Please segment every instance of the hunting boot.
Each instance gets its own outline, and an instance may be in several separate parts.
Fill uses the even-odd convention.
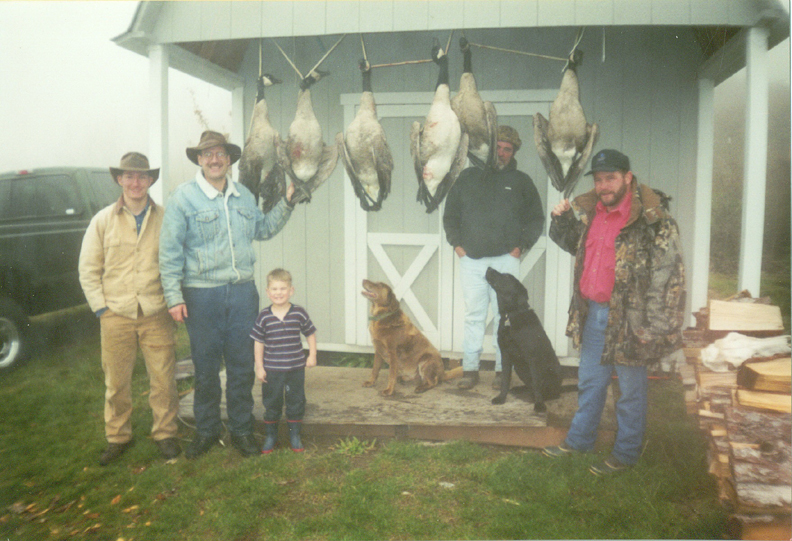
[[[265,440],[261,450],[261,454],[268,454],[272,452],[276,444],[278,436],[278,421],[265,421]]]
[[[458,388],[462,390],[468,390],[473,388],[479,381],[479,375],[477,371],[464,371],[462,379],[458,383]]]
[[[290,441],[292,451],[297,452],[303,452],[304,448],[300,438],[301,426],[301,421],[288,421]]]

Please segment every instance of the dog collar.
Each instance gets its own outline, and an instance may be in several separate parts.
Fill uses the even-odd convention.
[[[369,316],[369,320],[372,321],[378,321],[393,315],[397,313],[397,311],[392,311],[373,316]]]

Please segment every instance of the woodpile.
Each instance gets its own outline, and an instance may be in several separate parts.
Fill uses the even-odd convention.
[[[792,409],[791,358],[788,347],[789,339],[775,338],[775,342],[787,343],[787,350],[779,352],[774,343],[770,349],[755,341],[782,336],[784,331],[779,310],[765,301],[742,296],[727,302],[711,301],[709,306],[696,314],[697,326],[684,332],[686,364],[681,371],[686,390],[687,412],[698,416],[700,426],[709,438],[709,471],[717,479],[720,501],[729,514],[729,536],[738,539],[792,539]],[[708,348],[704,358],[714,355],[712,349],[719,346],[729,350],[723,355],[733,364],[732,356],[742,348],[747,356],[738,366],[718,364],[705,365],[701,353]]]

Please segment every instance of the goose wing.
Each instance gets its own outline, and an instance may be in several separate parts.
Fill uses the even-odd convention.
[[[561,164],[552,149],[552,144],[548,135],[549,127],[549,121],[543,117],[540,113],[536,113],[533,118],[534,130],[534,140],[538,153],[543,165],[549,176],[554,187],[559,191],[563,191],[564,183],[564,176],[562,170]]]
[[[380,140],[372,147],[372,152],[374,156],[378,179],[379,187],[379,195],[377,203],[377,210],[381,207],[381,203],[388,197],[391,187],[391,179],[392,171],[394,167],[392,155],[387,141],[384,137]]]
[[[304,192],[300,193],[295,193],[292,200],[297,199],[296,203],[306,202],[310,202],[311,194],[317,190],[332,174],[337,164],[338,154],[338,149],[336,145],[323,145],[322,153],[318,168],[313,177],[303,183]]]
[[[419,186],[423,185],[423,167],[425,163],[421,156],[421,143],[423,128],[419,121],[414,121],[410,133],[410,151],[413,158],[413,163]]]
[[[497,136],[498,130],[497,113],[494,106],[491,102],[487,101],[484,104],[486,116],[486,121],[489,140],[489,151],[487,159],[487,166],[490,167],[494,164],[497,146]]]
[[[579,179],[583,169],[588,161],[593,148],[598,137],[598,124],[587,125],[586,134],[586,141],[580,153],[576,155],[571,165],[563,182],[564,199],[568,199]]]
[[[373,203],[368,196],[361,182],[353,160],[351,156],[342,132],[339,132],[336,136],[336,141],[337,151],[343,163],[348,176],[350,179],[355,195],[360,201],[361,207],[366,211],[371,210]]]

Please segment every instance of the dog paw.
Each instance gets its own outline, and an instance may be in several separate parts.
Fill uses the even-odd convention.
[[[383,390],[380,393],[381,396],[387,397],[392,395],[394,391],[393,389],[387,389],[387,388]]]
[[[362,383],[363,388],[364,387],[371,387],[373,386],[375,382],[370,380],[367,380]]]
[[[546,412],[547,408],[544,402],[536,402],[534,405],[534,411],[540,413]]]
[[[504,404],[507,397],[500,395],[492,399],[492,404],[499,405]]]

